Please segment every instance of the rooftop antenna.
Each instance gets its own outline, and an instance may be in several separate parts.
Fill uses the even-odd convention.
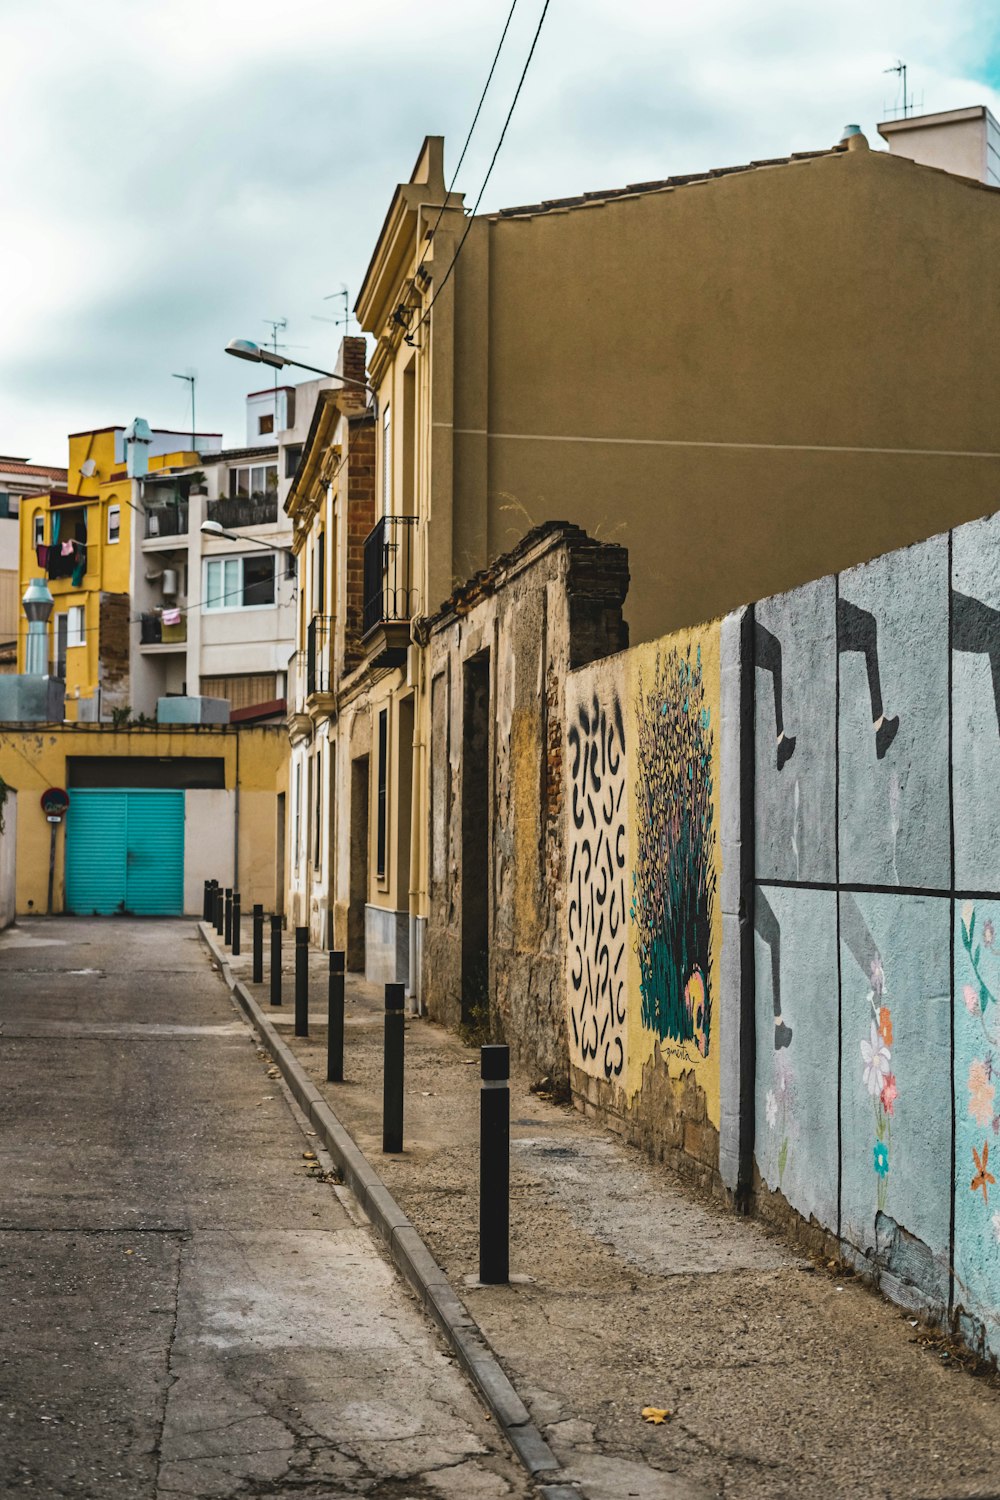
[[[901,60],[897,60],[897,64],[884,70],[886,74],[892,73],[900,76],[902,81],[902,92],[903,96],[902,113],[903,118],[906,118],[913,108],[912,96],[908,95],[907,84],[907,65]]]
[[[323,301],[343,299],[343,317],[330,318],[320,315],[310,315],[316,321],[322,321],[337,327],[344,327],[346,332],[349,328],[351,317],[349,302],[349,293],[346,284],[342,283],[340,291],[324,296]]]
[[[288,325],[287,317],[276,319],[265,318],[263,321],[271,327],[271,346],[274,353],[278,352],[279,345],[277,336],[279,331],[284,331]],[[276,395],[278,376],[278,367],[275,365],[273,381],[276,400]],[[282,343],[281,347],[286,349],[287,345]],[[278,415],[275,411],[275,420]]]
[[[190,387],[191,409],[191,450],[197,453],[196,442],[195,392],[197,375],[195,371],[191,370],[185,374],[174,373],[172,377],[189,383]]]

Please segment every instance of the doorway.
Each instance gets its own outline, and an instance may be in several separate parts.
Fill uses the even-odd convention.
[[[488,650],[466,662],[464,673],[462,780],[462,914],[461,1007],[463,1023],[485,1022],[489,1008],[489,892],[491,888],[489,850],[490,829],[489,786],[490,735],[489,731],[490,673]]]
[[[350,807],[349,892],[347,931],[346,966],[351,971],[365,971],[365,915],[368,896],[369,824],[369,757],[365,755],[351,761]]]

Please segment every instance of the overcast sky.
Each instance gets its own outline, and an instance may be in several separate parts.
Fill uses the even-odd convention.
[[[336,316],[339,302],[323,300],[346,282],[353,302],[395,185],[407,178],[424,134],[443,133],[451,176],[511,0],[381,0],[380,4],[314,0],[0,0],[1,241],[0,452],[64,464],[67,432],[145,417],[153,426],[186,427],[189,389],[171,373],[196,371],[199,429],[223,431],[230,446],[245,441],[243,396],[267,380],[221,353],[230,337],[268,338],[267,318],[287,318],[288,354],[323,367],[333,360],[342,330],[315,319]],[[883,72],[901,56],[926,111],[986,102],[1000,116],[1000,8],[991,0],[638,0],[552,0],[531,70],[486,195],[483,210],[834,144],[847,122],[858,122],[877,145],[876,123],[900,99],[897,78]],[[519,0],[501,64],[456,188],[475,200],[544,1]]]

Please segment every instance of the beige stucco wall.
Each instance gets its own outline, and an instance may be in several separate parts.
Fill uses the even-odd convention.
[[[233,865],[234,833],[233,815],[235,792],[222,789],[198,789],[185,792],[184,865],[184,905],[187,912],[197,912],[202,909],[204,880],[217,879],[223,887],[234,885]],[[248,898],[241,892],[242,900]]]
[[[17,793],[9,789],[2,807],[3,830],[0,834],[0,931],[14,921],[16,910],[16,852],[17,830]]]
[[[507,549],[529,520],[562,517],[628,547],[633,578],[627,611],[637,641],[863,560],[993,508],[1000,475],[1000,301],[990,292],[1000,251],[1000,193],[880,153],[860,149],[563,212],[489,222],[489,284],[463,265],[456,317],[455,470],[464,506],[475,505],[477,474],[489,495],[489,554]],[[477,374],[488,350],[488,400]]]

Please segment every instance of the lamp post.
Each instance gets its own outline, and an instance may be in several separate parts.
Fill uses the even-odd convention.
[[[303,369],[320,376],[337,380],[346,385],[358,387],[374,395],[373,388],[365,382],[334,372],[330,372],[290,358],[245,339],[233,339],[227,344],[225,352],[235,357],[277,368],[292,366]]]
[[[286,558],[286,578],[293,578],[297,577],[294,552],[288,548],[280,547],[252,536],[227,530],[218,521],[206,520],[200,526],[201,533],[213,538],[251,543],[272,552],[279,553]]]

